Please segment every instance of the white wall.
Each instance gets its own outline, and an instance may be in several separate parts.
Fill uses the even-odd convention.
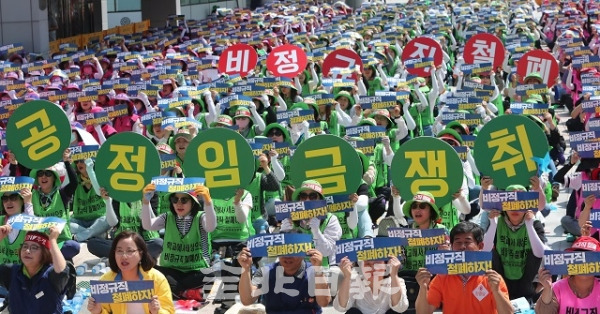
[[[40,10],[38,0],[0,0],[0,46],[16,43],[22,43],[27,52],[47,53],[49,49],[48,16],[47,8]]]
[[[117,26],[121,26],[121,20],[125,17],[129,18],[130,22],[130,23],[134,23],[141,22],[142,20],[142,15],[141,11],[133,11],[129,12],[121,12],[107,13],[108,19],[108,28],[112,28]]]
[[[206,18],[211,13],[213,6],[218,6],[221,8],[229,8],[233,9],[238,7],[237,1],[233,0],[228,1],[223,1],[205,4],[201,4],[185,6],[181,6],[181,14],[185,15],[187,19],[193,19],[198,20]],[[246,7],[247,0],[239,0],[239,4],[242,8]]]

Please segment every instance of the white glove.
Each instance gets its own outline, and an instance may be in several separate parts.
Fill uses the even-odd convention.
[[[309,127],[309,123],[308,121],[303,121],[302,124],[303,131],[304,130],[308,131]]]
[[[351,229],[355,229],[357,227],[358,221],[358,216],[356,207],[355,206],[351,212],[350,212],[348,217],[347,220],[348,227]]]
[[[370,169],[363,174],[363,179],[367,185],[371,185],[374,181],[375,180],[375,176],[374,172]],[[389,138],[388,139],[389,141]]]
[[[321,220],[316,217],[314,217],[310,219],[309,224],[310,227],[313,232],[317,231],[320,232],[319,227],[320,229]]]
[[[385,147],[389,147],[390,145],[390,140],[388,136],[384,136],[382,139],[382,143]]]
[[[417,108],[419,112],[423,112],[427,107],[427,105],[423,103],[419,103],[417,106]]]
[[[481,116],[483,120],[487,115],[486,114],[486,110],[482,107],[484,106],[478,105],[477,106],[475,110],[475,112]]]
[[[269,107],[270,105],[270,103],[267,95],[266,94],[262,94],[261,96],[261,100],[263,104],[265,109]]]
[[[289,231],[293,229],[293,224],[290,218],[285,218],[282,222],[280,227],[280,231]]]
[[[84,160],[86,167],[93,167],[94,163],[92,159],[90,158],[88,158]]]
[[[248,106],[250,110],[250,111],[254,112],[256,109],[256,105],[252,102],[250,102]]]

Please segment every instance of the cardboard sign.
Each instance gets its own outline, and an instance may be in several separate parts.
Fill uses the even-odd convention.
[[[26,167],[33,169],[43,169],[51,166],[61,160],[64,152],[69,147],[71,140],[71,125],[65,113],[61,108],[50,102],[42,100],[36,100],[24,104],[18,107],[11,115],[7,125],[6,140],[9,149],[14,153],[17,160]]]
[[[290,176],[294,185],[299,188],[304,180],[316,180],[322,185],[323,191],[323,195],[339,195],[356,193],[362,179],[362,163],[355,149],[343,139],[334,135],[318,135],[310,138],[300,144],[295,151],[290,163]]]
[[[501,40],[497,37],[488,33],[481,33],[473,36],[466,42],[463,55],[466,63],[468,64],[481,63],[492,63],[494,70],[502,66],[504,59],[504,46]]]
[[[349,200],[349,195],[335,195],[331,196],[326,196],[325,199],[327,203],[327,208],[330,213],[343,212],[351,212],[354,208],[354,203]]]
[[[578,251],[572,252],[548,250],[544,252],[544,268],[550,271],[551,274],[556,275],[588,275],[595,276],[600,275],[600,269],[599,265],[600,261],[600,252],[584,251]]]
[[[441,245],[446,243],[447,237],[446,230],[442,228],[426,229],[418,229],[396,228],[388,228],[388,237],[399,239],[399,243],[404,246],[415,247],[425,247],[436,246]]]
[[[20,176],[18,177],[0,177],[0,193],[17,193],[23,189],[27,189],[32,190],[33,185],[35,180],[33,178],[24,176]]]
[[[361,125],[363,126],[350,127],[346,128],[346,135],[352,137],[359,137],[365,140],[379,140],[383,137],[388,135],[385,127],[379,126]]]
[[[598,141],[599,131],[595,131],[591,130],[593,131],[575,132],[569,134],[570,144],[571,148],[578,153],[581,158],[600,158],[600,141]]]
[[[541,116],[548,111],[549,108],[547,103],[539,104],[541,103],[510,103],[510,107],[512,114],[517,115],[534,115]]]
[[[143,135],[133,132],[122,132],[112,136],[103,144],[98,152],[96,160],[96,169],[103,169],[97,172],[98,183],[107,190],[112,198],[121,202],[131,202],[140,200],[142,196],[141,192],[145,185],[149,183],[152,178],[159,175],[161,164],[158,152],[152,142]]]
[[[388,260],[390,255],[396,256],[400,256],[402,252],[402,247],[398,238],[392,238],[378,237],[376,238],[368,238],[358,239],[340,240],[336,241],[336,261],[341,261],[343,257],[348,257],[349,260],[353,262],[359,261],[378,260]]]
[[[237,189],[242,188],[248,185],[254,177],[255,163],[251,147],[246,141],[243,136],[236,132],[225,128],[213,128],[199,133],[190,143],[186,151],[185,157],[184,172],[186,176],[206,178],[205,184],[210,190],[213,198],[226,199],[234,196]]]
[[[503,189],[512,184],[529,185],[529,179],[537,174],[537,165],[533,157],[543,159],[548,151],[548,143],[545,132],[534,122],[525,116],[507,115],[494,118],[483,127],[478,134],[474,148],[476,152],[475,156],[476,165],[480,172],[492,177],[497,188]]]
[[[316,217],[320,219],[324,219],[327,214],[327,202],[324,200],[317,200],[315,201],[303,201],[281,202],[275,202],[275,211],[277,220],[281,220],[289,218],[293,221],[298,221],[310,219]]]
[[[249,72],[255,68],[258,60],[258,56],[256,50],[252,46],[245,44],[237,44],[230,46],[222,52],[218,66],[219,73],[224,73],[229,75],[238,74],[244,78]]]
[[[361,73],[363,69],[363,64],[362,60],[358,54],[352,50],[348,49],[337,49],[326,57],[324,61],[322,71],[323,73],[323,77],[329,77],[332,68],[342,68],[347,69],[354,70],[356,66],[360,67]],[[350,75],[347,74],[342,76],[333,78],[347,79],[351,78],[355,81],[357,77],[355,73]]]
[[[439,250],[435,251],[426,251],[425,263],[427,270],[433,274],[462,275],[479,275],[484,274],[487,270],[492,269],[492,252],[476,251],[446,251]]]
[[[253,236],[248,239],[247,245],[253,257],[269,257],[292,256],[307,257],[307,251],[313,248],[313,244],[312,235],[308,234],[288,233],[281,233],[279,234],[260,234]]]
[[[459,190],[462,185],[463,177],[462,163],[457,153],[450,145],[439,139],[431,137],[419,137],[408,141],[400,146],[392,161],[391,167],[393,184],[397,186],[401,193],[401,197],[406,200],[412,199],[414,194],[419,191],[428,191],[434,196],[436,205],[440,207],[452,201],[452,195]]]
[[[600,181],[598,180],[583,180],[582,183],[581,187],[582,193],[582,197],[585,198],[590,195],[594,195],[598,198],[600,198]]]
[[[28,215],[23,214],[19,214],[9,218],[7,223],[15,230],[32,231],[44,231],[52,227],[56,227],[61,233],[66,223],[63,219],[56,217],[39,217]]]
[[[69,148],[71,152],[71,156],[72,160],[76,161],[81,160],[85,160],[91,158],[91,159],[95,159],[97,155],[97,153],[99,149],[99,145],[85,145],[83,146],[73,146],[69,147]]]
[[[90,289],[91,295],[97,303],[150,303],[155,294],[154,287],[154,280],[126,281],[106,281],[90,280]]]
[[[535,212],[538,210],[539,200],[539,192],[535,191],[531,192],[519,191],[498,191],[484,190],[482,198],[482,208],[488,210],[516,211],[523,212],[530,210]]]
[[[550,87],[554,85],[555,81],[559,74],[559,67],[556,59],[550,53],[537,49],[528,52],[522,56],[517,65],[517,72],[521,79],[521,83],[524,83],[524,78],[528,75],[535,72],[539,73],[543,79],[543,83]]]
[[[160,154],[161,166],[161,173],[163,174],[168,171],[172,170],[177,164],[178,166],[177,158],[176,154],[168,154],[162,153]]]
[[[177,193],[185,193],[194,191],[198,185],[203,185],[205,181],[204,178],[194,178],[188,177],[184,178],[180,178],[166,177],[162,176],[152,178],[151,183],[156,184],[156,192]]]
[[[406,63],[409,60],[415,59],[432,58],[436,67],[442,64],[443,58],[442,48],[438,42],[429,37],[422,36],[414,39],[407,43],[402,53],[402,61]],[[431,71],[430,67],[426,67],[422,68],[406,69],[411,74],[417,75],[421,77],[426,77],[431,75]]]
[[[307,62],[307,58],[303,49],[295,45],[290,44],[286,44],[274,48],[269,54],[267,58],[267,69],[272,72],[276,76],[281,76],[290,78],[294,78],[306,68]]]

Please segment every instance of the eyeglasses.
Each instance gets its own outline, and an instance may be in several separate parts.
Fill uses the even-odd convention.
[[[134,255],[139,250],[132,250],[122,251],[118,250],[120,251],[115,251],[115,255],[118,256],[122,256],[129,257]]]
[[[49,170],[39,170],[37,173],[37,178],[45,176],[48,177],[53,177],[54,175],[53,171]]]
[[[170,200],[172,204],[176,204],[181,201],[181,204],[186,204],[191,201],[191,198],[189,197],[182,197],[180,198],[175,196],[171,196],[170,199]]]
[[[20,198],[19,194],[11,194],[9,195],[3,195],[1,198],[1,199],[3,202],[10,201],[16,201]]]
[[[269,137],[276,136],[282,136],[283,134],[284,133],[280,130],[278,129],[274,129],[270,131],[269,132],[267,136]]]
[[[299,193],[299,198],[302,199],[318,200],[319,198],[319,194],[315,192],[307,193],[301,192],[303,193]]]
[[[428,203],[421,203],[413,202],[411,205],[411,210],[413,209],[417,209],[418,206],[418,208],[423,210],[428,208]]]
[[[21,248],[22,251],[26,251],[35,252],[39,251],[41,247],[38,245],[31,245],[23,244]]]

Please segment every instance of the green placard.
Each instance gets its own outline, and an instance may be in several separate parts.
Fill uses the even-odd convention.
[[[503,189],[512,184],[518,184],[529,187],[529,179],[537,174],[537,164],[531,157],[543,158],[548,151],[548,142],[544,131],[534,122],[525,116],[511,115],[506,115],[495,118],[486,124],[478,134],[474,148],[477,153],[474,156],[477,167],[481,174],[492,177],[497,188]]]
[[[186,150],[184,168],[185,175],[191,177],[201,177],[205,178],[205,185],[210,189],[210,193],[213,198],[224,199],[233,197],[237,189],[247,186],[251,181],[255,172],[255,160],[250,146],[242,135],[232,130],[224,128],[213,128],[199,133],[190,143]]]
[[[43,169],[49,167],[62,160],[63,153],[69,146],[71,138],[71,127],[68,119],[64,111],[56,105],[48,101],[42,100],[36,100],[24,104],[18,107],[13,113],[8,122],[6,134],[7,147],[14,153],[19,163],[31,169]]]
[[[151,182],[152,177],[160,175],[161,164],[159,154],[152,142],[144,136],[134,132],[122,132],[111,136],[101,147],[97,154],[95,169],[99,184],[107,190],[112,198],[121,202],[131,202],[140,200],[142,197],[142,191],[145,185]]]
[[[452,195],[461,188],[463,180],[463,172],[462,163],[457,153],[450,145],[439,139],[431,137],[419,137],[410,140],[400,146],[392,161],[391,168],[393,184],[399,189],[401,196],[404,200],[411,200],[416,192],[421,191],[425,191],[429,192],[434,196],[436,205],[440,207],[452,201]]]
[[[355,193],[361,183],[362,175],[362,164],[360,158],[354,148],[342,138],[332,135],[318,135],[312,137],[300,144],[294,153],[290,163],[290,174],[293,184],[299,188],[304,180],[317,180],[322,186],[324,195],[338,195]]]

